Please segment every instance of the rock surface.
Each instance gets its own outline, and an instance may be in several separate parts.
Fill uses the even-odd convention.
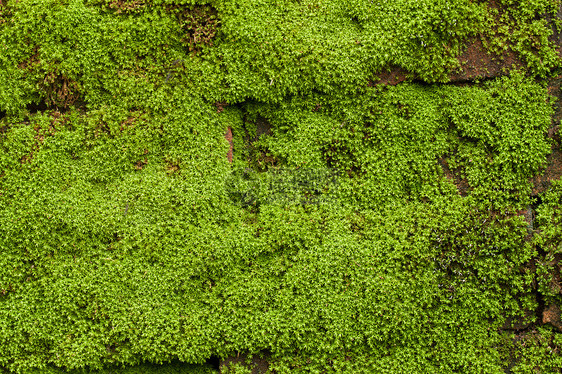
[[[543,310],[543,315],[542,320],[543,324],[550,324],[560,331],[562,331],[561,309],[558,305],[552,304]]]
[[[230,373],[233,368],[237,366],[242,366],[250,370],[251,370],[251,374],[264,374],[268,372],[269,368],[269,364],[267,360],[267,355],[263,355],[263,357],[253,355],[251,358],[248,354],[241,354],[236,356],[232,356],[220,362],[220,367],[219,365],[220,373],[223,374]]]

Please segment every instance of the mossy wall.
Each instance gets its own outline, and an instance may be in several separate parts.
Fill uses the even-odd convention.
[[[180,373],[251,373],[251,365],[231,358],[261,356],[273,373],[498,373],[559,372],[562,368],[561,278],[562,240],[562,183],[550,180],[539,192],[533,184],[560,147],[553,80],[560,73],[558,0],[516,1],[238,0],[218,1],[118,0],[0,0],[0,369],[7,373]],[[482,63],[485,54],[503,67],[492,72]],[[232,161],[228,160],[227,130],[232,136]]]

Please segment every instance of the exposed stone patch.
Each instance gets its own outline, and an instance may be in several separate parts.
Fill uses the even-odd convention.
[[[371,87],[377,85],[389,85],[393,86],[398,84],[407,80],[409,74],[406,70],[402,68],[397,66],[393,66],[389,70],[379,73],[373,80],[368,82],[368,86]]]
[[[448,164],[446,156],[441,158],[437,160],[442,169],[446,178],[453,182],[457,188],[458,191],[461,196],[467,196],[470,187],[467,180],[463,178],[461,178],[458,171],[451,170]]]
[[[533,323],[533,316],[535,316],[535,310],[525,309],[523,316],[510,317],[506,319],[505,324],[500,328],[503,330],[523,330],[529,328]]]
[[[480,37],[473,37],[468,41],[466,50],[457,58],[461,65],[460,70],[449,76],[451,82],[473,81],[477,79],[487,79],[507,75],[510,71],[524,66],[523,62],[519,59],[513,51],[509,50],[502,55],[493,54],[487,51]]]
[[[246,368],[251,370],[251,374],[264,374],[268,372],[269,368],[269,364],[267,359],[269,355],[267,354],[262,354],[258,356],[254,355],[250,358],[249,354],[238,354],[240,355],[228,357],[224,360],[220,362],[219,368],[221,374],[231,373],[234,367],[238,366],[242,366]]]
[[[228,127],[225,135],[225,139],[228,141],[229,145],[229,149],[227,153],[227,158],[230,164],[233,160],[233,136],[231,127]]]
[[[272,125],[264,118],[260,116],[257,120],[256,123],[257,128],[256,129],[256,135],[255,140],[259,140],[260,137],[264,135],[271,135],[272,131]]]
[[[558,180],[562,177],[562,151],[559,145],[553,148],[553,149],[551,154],[547,156],[547,166],[543,174],[544,175],[535,176],[532,181],[533,185],[532,195],[537,195],[545,191],[549,188],[553,181]]]
[[[545,17],[549,22],[552,26],[552,33],[549,37],[549,41],[555,44],[559,56],[562,57],[562,27],[558,28],[552,19],[552,15],[548,13]],[[562,4],[561,4],[558,11],[556,16],[559,20],[562,19]]]
[[[45,102],[48,107],[55,107],[61,109],[67,109],[79,99],[80,95],[78,83],[69,78],[65,74],[55,71],[46,73],[45,78],[38,83],[45,95]]]
[[[560,331],[562,331],[561,309],[558,305],[552,304],[543,310],[542,324],[550,324],[556,328]]]
[[[472,82],[476,80],[496,78],[502,76],[507,75],[513,70],[523,68],[525,65],[519,57],[510,48],[501,55],[489,52],[484,45],[480,36],[469,38],[466,49],[457,57],[460,64],[459,69],[449,75],[449,82],[454,84],[459,83]],[[380,73],[372,80],[367,83],[369,87],[376,85],[389,85],[393,86],[408,80],[409,79],[419,79],[412,74],[398,66],[392,66],[386,71]]]
[[[217,109],[217,113],[220,113],[229,105],[225,102],[220,102],[218,101],[214,104]]]
[[[189,51],[196,53],[200,51],[203,46],[213,46],[213,40],[217,33],[220,22],[217,10],[213,7],[209,5],[197,5],[191,6],[177,5],[167,6],[167,10],[175,14],[177,18],[184,36],[182,40],[188,47]]]

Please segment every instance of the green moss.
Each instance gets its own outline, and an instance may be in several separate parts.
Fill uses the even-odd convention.
[[[280,373],[345,372],[503,372],[510,347],[499,327],[538,305],[532,293],[535,280],[548,301],[558,302],[559,295],[547,292],[551,263],[540,264],[538,279],[528,265],[537,258],[537,244],[546,248],[545,262],[558,253],[558,186],[547,193],[538,215],[539,233],[530,242],[528,225],[515,213],[531,204],[529,179],[541,171],[551,147],[546,135],[553,111],[546,87],[535,79],[555,70],[551,44],[515,47],[529,61],[529,68],[506,77],[465,86],[426,83],[445,82],[458,64],[456,57],[470,37],[491,31],[490,10],[484,3],[463,1],[445,2],[295,1],[129,2],[13,1],[0,8],[0,144],[0,368],[7,372],[137,372],[213,372],[205,363],[212,357],[270,352],[270,366]],[[539,13],[552,10],[552,3],[513,6],[509,14],[520,35],[547,36],[547,24],[533,19]],[[393,86],[367,85],[377,73],[396,65],[422,80]],[[234,161],[227,162],[226,128],[233,132]],[[521,351],[520,371],[535,365],[531,351]],[[542,336],[558,345],[557,335],[544,330]],[[541,355],[551,346],[538,339]],[[267,123],[271,132],[258,138]],[[558,367],[552,359],[543,368]]]
[[[561,183],[557,180],[549,190],[544,193],[543,197],[543,202],[537,212],[537,228],[539,233],[535,238],[535,244],[544,252],[537,262],[538,267],[537,271],[539,286],[539,290],[544,297],[546,305],[559,304],[562,300],[555,276],[560,274],[560,264],[557,260],[562,252],[562,232],[560,228],[561,214],[560,208],[562,196]]]
[[[558,332],[548,327],[541,327],[536,330],[532,330],[517,337],[510,336],[506,346],[510,347],[511,351],[509,357],[511,373],[525,373],[539,371],[542,373],[558,373],[562,367],[562,361],[559,353],[562,341],[562,335]]]

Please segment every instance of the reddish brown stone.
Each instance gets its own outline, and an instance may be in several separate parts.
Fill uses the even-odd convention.
[[[468,194],[470,187],[467,180],[465,178],[461,178],[460,173],[456,170],[451,170],[448,164],[446,156],[441,158],[437,160],[442,169],[446,178],[453,182],[457,188],[458,191],[461,196],[465,196]]]
[[[219,367],[220,373],[224,373],[229,372],[229,368],[234,365],[241,365],[247,368],[251,369],[251,374],[264,374],[268,372],[269,368],[269,364],[267,360],[268,354],[259,356],[254,355],[250,359],[247,354],[240,354],[238,355],[229,357],[221,362]]]
[[[531,326],[534,321],[534,316],[536,315],[534,310],[526,309],[524,316],[508,317],[502,327],[502,330],[523,330]]]
[[[465,48],[457,58],[460,65],[456,71],[452,71],[448,76],[450,83],[458,83],[471,82],[480,79],[488,79],[508,75],[512,70],[517,69],[524,68],[525,64],[519,56],[509,46],[505,51],[493,53],[484,45],[493,43],[488,37],[481,35],[477,35],[470,38],[466,41]],[[418,79],[418,77],[398,66],[391,66],[388,71],[379,73],[377,77],[368,83],[368,86],[373,86],[378,84],[387,85],[395,85],[404,81],[409,78]],[[502,16],[505,10],[494,0],[489,0],[487,6],[497,12],[496,19],[498,26],[502,24]],[[554,28],[554,35],[552,39],[557,46],[559,51],[562,44],[562,35]],[[562,16],[561,12],[558,17]]]
[[[369,81],[368,86],[371,87],[377,85],[389,85],[393,86],[404,81],[408,78],[408,72],[404,69],[397,66],[393,66],[389,70],[379,73],[377,77],[376,77],[371,81]]]
[[[553,181],[558,180],[562,177],[562,151],[559,146],[554,146],[551,154],[547,156],[547,166],[543,174],[536,176],[532,179],[533,187],[532,194],[537,195],[545,191],[549,188]]]
[[[524,66],[523,62],[519,59],[515,53],[509,49],[501,55],[491,53],[486,50],[480,37],[473,37],[467,43],[467,47],[457,59],[461,65],[459,70],[449,76],[451,82],[473,81],[477,79],[494,78],[508,74],[512,70],[520,68]]]
[[[521,68],[525,66],[519,57],[510,49],[499,55],[487,51],[480,37],[474,37],[469,39],[466,45],[466,49],[458,56],[460,66],[456,71],[449,74],[449,79],[451,83],[459,83],[499,77],[509,74],[512,70]],[[379,73],[373,80],[368,83],[369,88],[376,85],[389,85],[393,86],[405,81],[409,78],[417,78],[401,67],[393,66],[389,70]]]
[[[225,102],[221,102],[217,101],[216,103],[215,101],[215,106],[217,109],[217,113],[220,113],[229,105]]]
[[[548,130],[547,137],[553,140],[552,153],[547,156],[547,166],[543,173],[532,178],[533,188],[532,194],[537,195],[548,189],[553,181],[558,180],[562,177],[562,154],[560,132],[560,123],[562,119],[562,92],[561,88],[562,78],[562,74],[549,80],[548,85],[548,93],[557,98],[557,100],[554,106],[555,113],[552,117],[552,125]]]
[[[466,48],[457,58],[460,64],[460,68],[449,76],[451,82],[473,81],[479,79],[485,79],[494,78],[509,74],[511,70],[518,69],[526,67],[521,58],[509,47],[501,53],[493,53],[485,47],[485,44],[493,44],[489,38],[482,35],[478,35],[469,39],[466,43]],[[502,18],[504,10],[497,0],[489,0],[487,6],[497,13],[495,17],[498,26],[503,23]]]
[[[272,125],[263,117],[259,116],[256,122],[256,136],[255,140],[257,140],[263,135],[270,135],[272,132]]]
[[[550,324],[556,328],[560,331],[562,331],[562,327],[561,312],[560,307],[554,304],[553,304],[549,306],[543,311],[542,323],[545,324]]]
[[[561,273],[562,267],[562,254],[557,252],[552,260],[547,262],[547,266],[548,266],[551,279],[549,283],[549,289],[552,294],[562,294],[562,277]]]
[[[225,135],[225,139],[229,142],[229,149],[227,154],[227,158],[230,164],[231,162],[232,164],[233,156],[233,140],[232,129],[229,127],[228,127]]]

